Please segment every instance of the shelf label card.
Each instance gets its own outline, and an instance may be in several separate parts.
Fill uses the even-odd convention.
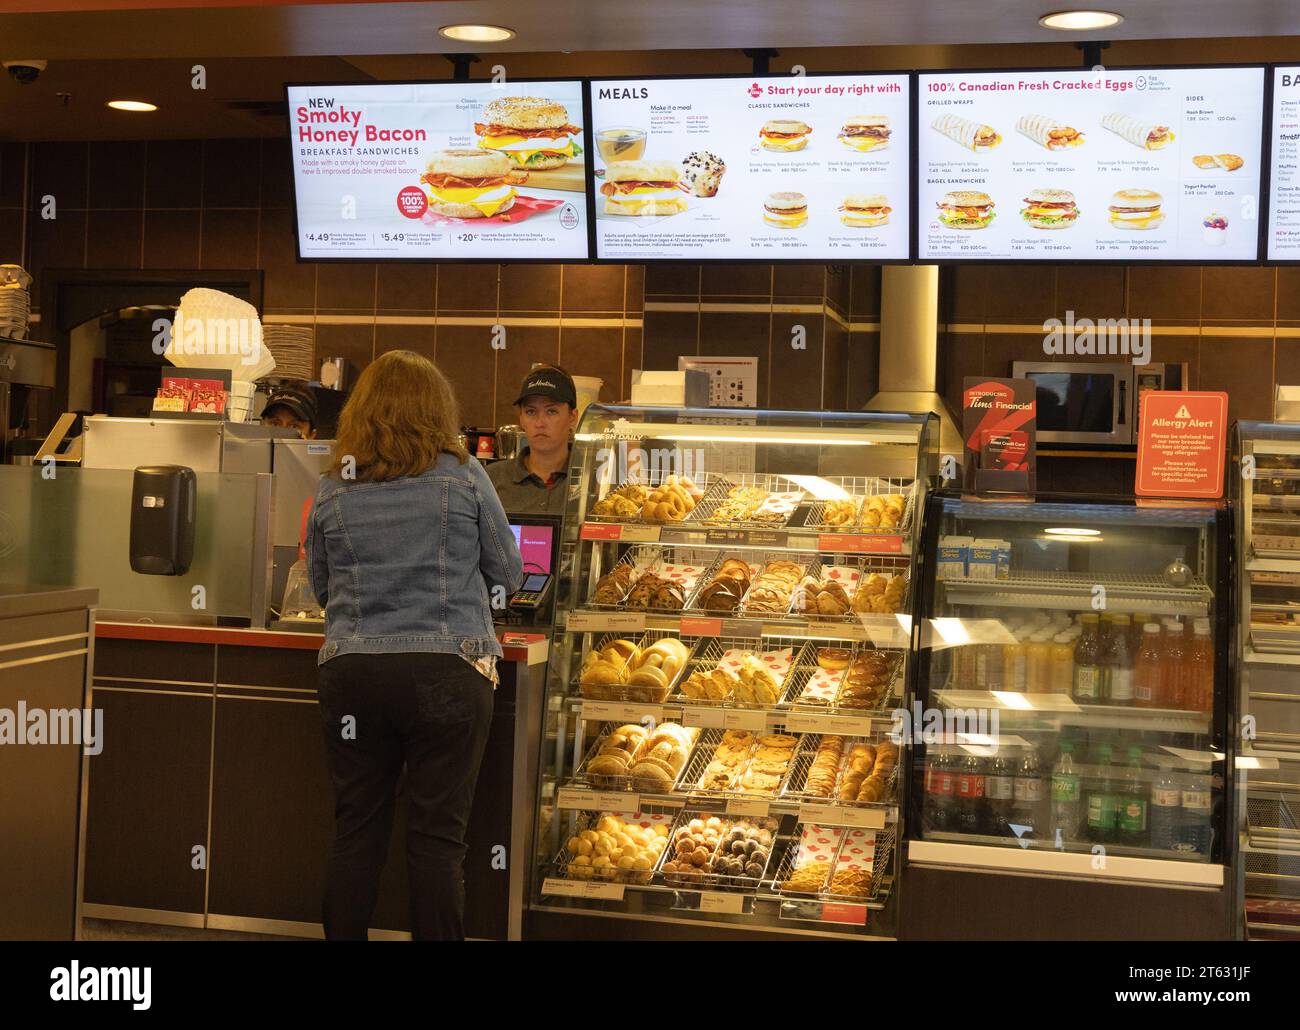
[[[637,813],[641,806],[639,794],[617,791],[600,792],[576,787],[561,787],[556,794],[556,808],[586,811],[598,810],[625,813]]]
[[[621,540],[625,542],[634,542],[655,543],[659,542],[661,535],[661,529],[660,525],[644,524],[629,524],[623,526]]]
[[[782,548],[786,547],[788,542],[788,534],[784,532],[760,530],[734,529],[707,529],[706,534],[706,543],[710,545],[743,545]]]
[[[824,552],[833,552],[899,554],[903,553],[903,537],[899,535],[863,535],[841,534],[819,534],[818,539],[818,550]]]
[[[764,730],[767,725],[767,713],[761,710],[724,709],[722,726],[727,729]]]
[[[721,636],[759,639],[763,634],[763,627],[761,622],[741,619],[723,619],[721,627]]]
[[[770,813],[770,802],[766,800],[754,800],[733,798],[726,801],[726,815],[744,817],[756,817],[760,818],[767,817]]]
[[[711,728],[720,728],[725,725],[724,720],[725,710],[717,708],[695,707],[683,707],[681,719],[681,725],[688,727]]]
[[[860,808],[830,803],[803,802],[799,807],[799,822],[804,823],[812,823],[821,825],[848,826],[869,829],[882,829],[885,825],[885,810],[881,809]]]
[[[650,704],[584,701],[581,706],[580,715],[582,719],[589,721],[614,721],[622,723],[639,723],[644,719],[649,719],[656,725],[666,720],[663,706]]]
[[[734,914],[744,914],[745,894],[704,891],[699,894],[700,899],[699,912]]]
[[[1135,493],[1141,496],[1217,499],[1223,494],[1225,433],[1228,422],[1228,393],[1219,391],[1197,392],[1147,390],[1140,394],[1140,432],[1136,472]]]
[[[843,903],[823,903],[820,920],[826,922],[852,924],[865,926],[867,922],[867,906]]]
[[[574,881],[561,878],[548,877],[543,880],[541,892],[543,896],[556,896],[621,901],[624,897],[624,884],[605,883],[594,881]]]
[[[722,635],[722,618],[682,617],[680,621],[680,633],[684,636],[718,637]]]
[[[622,534],[625,527],[620,524],[585,522],[580,529],[580,539],[595,541],[617,541],[623,538]]]
[[[784,725],[788,733],[832,733],[849,736],[858,735],[870,735],[873,729],[873,720],[869,717],[840,715],[829,712],[822,713],[791,713],[784,716]],[[882,719],[890,718],[883,715]]]
[[[567,614],[566,631],[574,632],[593,631],[629,632],[644,631],[646,622],[646,613],[604,612],[575,612]]]

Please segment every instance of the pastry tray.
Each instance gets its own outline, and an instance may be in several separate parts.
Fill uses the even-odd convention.
[[[726,731],[722,729],[706,729],[697,740],[695,748],[683,772],[679,777],[675,788],[694,797],[716,799],[776,800],[784,794],[791,773],[796,767],[800,744],[794,745],[791,761],[786,768],[777,787],[770,793],[743,790],[739,785],[740,773],[729,789],[715,790],[701,787],[699,783],[713,757]],[[770,734],[753,731],[756,737]],[[748,767],[748,760],[741,769],[741,775]],[[798,738],[798,734],[787,734]]]
[[[831,713],[843,715],[862,715],[883,713],[893,707],[892,702],[901,697],[902,673],[904,666],[904,651],[885,651],[891,661],[891,668],[886,688],[882,695],[880,704],[874,708],[865,708],[848,705],[841,705],[839,700],[844,680],[858,653],[864,650],[883,650],[878,648],[854,648],[848,666],[843,670],[838,670],[836,695],[834,701],[824,704],[802,702],[798,700],[808,682],[820,669],[816,661],[816,648],[826,642],[818,641],[816,645],[810,643],[788,677],[789,683],[782,705],[797,713]]]
[[[573,777],[574,781],[589,784],[596,790],[633,792],[637,790],[630,775],[593,774],[588,771],[588,766],[598,754],[605,741],[618,726],[625,724],[612,722],[602,723],[596,738],[588,749]],[[687,773],[691,767],[694,753],[699,750],[704,735],[702,731],[697,737],[682,769],[679,773],[668,793],[676,793],[681,790]],[[637,791],[641,793],[663,794],[667,792],[657,791]]]
[[[768,881],[773,867],[773,860],[779,849],[779,820],[775,818],[735,817],[721,816],[713,812],[692,811],[687,808],[681,812],[669,832],[669,845],[654,868],[654,875],[666,886],[679,890],[694,890],[755,892],[761,884]],[[691,820],[717,818],[730,827],[742,822],[760,826],[769,830],[772,836],[772,842],[762,875],[755,877],[710,873],[693,873],[688,881],[679,879],[680,873],[663,873],[662,866],[672,859],[673,851],[672,840],[679,828],[688,826]]]
[[[801,639],[767,636],[760,638],[733,638],[701,637],[685,668],[675,681],[673,691],[669,696],[671,705],[765,709],[783,705],[792,680],[800,667],[816,660],[806,656],[812,644]],[[792,648],[791,662],[781,685],[781,693],[775,705],[758,705],[726,698],[722,699],[692,698],[680,693],[680,685],[692,672],[713,670],[728,651],[735,649],[749,651],[755,654],[769,654],[787,648]]]
[[[632,886],[649,886],[655,875],[655,871],[664,859],[662,853],[650,870],[640,871],[615,869],[612,876],[574,877],[567,871],[571,861],[567,848],[567,839],[576,836],[585,830],[594,828],[605,815],[614,815],[626,821],[661,823],[669,826],[669,839],[671,839],[673,814],[643,813],[626,814],[591,811],[577,812],[571,832],[561,835],[566,838],[559,846],[556,856],[551,862],[551,874],[560,879],[575,881],[599,881],[609,883],[620,883]],[[671,849],[665,848],[664,855]]]
[[[911,478],[845,477],[832,478],[825,480],[844,490],[850,497],[858,502],[857,515],[854,522],[848,525],[832,526],[824,525],[822,521],[825,508],[825,500],[817,499],[812,502],[803,524],[805,528],[814,529],[829,533],[846,533],[880,535],[906,535],[910,533],[916,504],[917,482]],[[904,509],[897,525],[892,527],[864,527],[861,520],[868,497],[900,494],[904,499]]]
[[[744,556],[722,553],[718,554],[701,575],[696,584],[683,609],[684,614],[713,618],[744,618],[741,608],[746,595],[740,598],[734,610],[698,608],[699,598],[707,586],[711,584],[724,563],[729,560],[744,561],[751,569],[751,584],[769,560],[783,556],[780,551],[751,556]],[[773,617],[780,618],[780,614],[776,613]]]
[[[627,565],[641,570],[632,580],[628,588],[616,602],[595,602],[596,583],[602,576],[593,577],[584,607],[601,611],[677,612],[683,609],[628,608],[626,601],[640,576],[666,565],[691,565],[700,567],[704,570],[683,597],[683,608],[700,588],[701,582],[709,573],[709,569],[717,564],[713,553],[690,548],[664,548],[657,545],[630,546],[619,560],[609,567],[605,574],[612,573],[617,567]],[[704,560],[690,560],[698,557]]]
[[[640,515],[630,516],[596,515],[593,510],[597,502],[616,490],[630,484],[632,480],[624,480],[615,487],[611,487],[603,496],[593,499],[582,520],[583,522],[615,524],[642,523],[649,525],[663,525],[680,524],[645,520]],[[703,494],[696,507],[687,517],[694,514],[716,486],[725,482],[719,473],[701,473],[687,476]],[[657,474],[649,478],[649,482],[637,481],[649,491],[653,491],[670,475],[677,474],[660,470]],[[729,483],[723,489],[723,496],[730,487]]]
[[[730,473],[712,480],[704,496],[693,511],[684,519],[685,524],[694,526],[701,525],[760,531],[785,529],[805,502],[803,489],[795,482],[784,476],[758,473]],[[765,490],[770,494],[800,494],[800,500],[783,518],[766,520],[718,518],[715,514],[732,489],[738,487],[754,487]]]
[[[842,759],[854,745],[867,744],[878,747],[880,738],[870,740],[864,737],[849,737],[845,739],[840,764],[830,796],[824,797],[806,793],[804,787],[823,735],[819,734],[804,734],[781,790],[781,799],[800,803],[821,804],[864,809],[885,809],[894,807],[897,803],[898,782],[903,761],[901,750],[899,758],[887,779],[885,789],[878,801],[838,800],[837,795],[847,765]]]
[[[804,825],[798,823],[770,882],[771,891],[781,898],[791,901],[817,901],[825,903],[870,904],[880,899],[882,886],[892,859],[896,828],[892,824],[875,832],[874,853],[869,893],[865,897],[829,893],[829,882],[839,861],[841,851],[850,833],[845,832],[836,847],[822,891],[810,893],[786,890],[782,885],[793,875]]]
[[[875,555],[846,560],[824,563],[814,559],[806,568],[805,575],[821,582],[826,571],[833,567],[851,569],[858,574],[858,586],[873,573],[907,577],[904,592],[898,611],[905,612],[910,611],[911,563],[910,558]],[[786,615],[792,620],[816,622],[820,625],[842,623],[852,625],[860,624],[862,615],[878,616],[898,613],[853,612],[851,608],[848,612],[839,615],[815,613],[804,613],[793,610],[794,596]],[[764,621],[773,621],[783,616],[761,613]],[[851,604],[857,591],[857,586],[849,598]]]
[[[615,640],[632,638],[626,635],[617,633],[606,633],[589,651],[584,651],[578,669],[578,695],[587,700],[632,702],[656,704],[661,703],[672,694],[685,671],[691,664],[695,650],[686,640],[687,656],[681,667],[665,689],[645,685],[625,683],[615,684],[585,684],[581,683],[582,667],[590,651],[599,651]],[[651,630],[643,633],[633,641],[643,650],[662,638],[677,637],[675,633],[664,630]]]

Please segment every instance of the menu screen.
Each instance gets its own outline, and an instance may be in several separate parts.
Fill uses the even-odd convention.
[[[546,82],[463,82],[342,85],[289,85],[287,92],[297,211],[298,249],[303,259],[391,259],[434,260],[513,259],[580,260],[589,257],[585,196],[583,88],[580,81]]]
[[[1267,239],[1267,256],[1269,260],[1300,261],[1300,65],[1279,66],[1274,69],[1271,130],[1271,183],[1269,203],[1269,229]]]
[[[924,260],[1256,260],[1258,255],[1264,72],[1261,67],[920,74],[918,78],[918,256]]]
[[[909,258],[910,77],[906,75],[858,75],[596,81],[591,84],[597,256],[604,259],[888,260]]]

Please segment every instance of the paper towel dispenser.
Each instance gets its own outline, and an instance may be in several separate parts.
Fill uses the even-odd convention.
[[[130,563],[133,571],[144,574],[177,576],[187,572],[192,562],[195,536],[195,518],[197,479],[193,468],[174,465],[138,466],[134,471],[130,528]]]

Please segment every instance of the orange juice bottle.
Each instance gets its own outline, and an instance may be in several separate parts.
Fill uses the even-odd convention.
[[[1054,636],[1051,648],[1050,671],[1049,683],[1047,689],[1052,693],[1069,695],[1072,689],[1074,666],[1074,644],[1073,635],[1067,631]]]
[[[1133,703],[1134,707],[1153,708],[1160,706],[1164,691],[1163,684],[1164,657],[1160,639],[1160,627],[1153,622],[1147,622],[1144,627],[1142,641],[1133,663]]]
[[[1051,657],[1050,630],[1040,630],[1031,635],[1027,649],[1027,689],[1032,692],[1045,692],[1050,690],[1050,667]]]
[[[1024,638],[1017,635],[1016,643],[1003,645],[1003,689],[1010,691],[1021,692],[1026,691],[1027,671],[1027,650]]]

